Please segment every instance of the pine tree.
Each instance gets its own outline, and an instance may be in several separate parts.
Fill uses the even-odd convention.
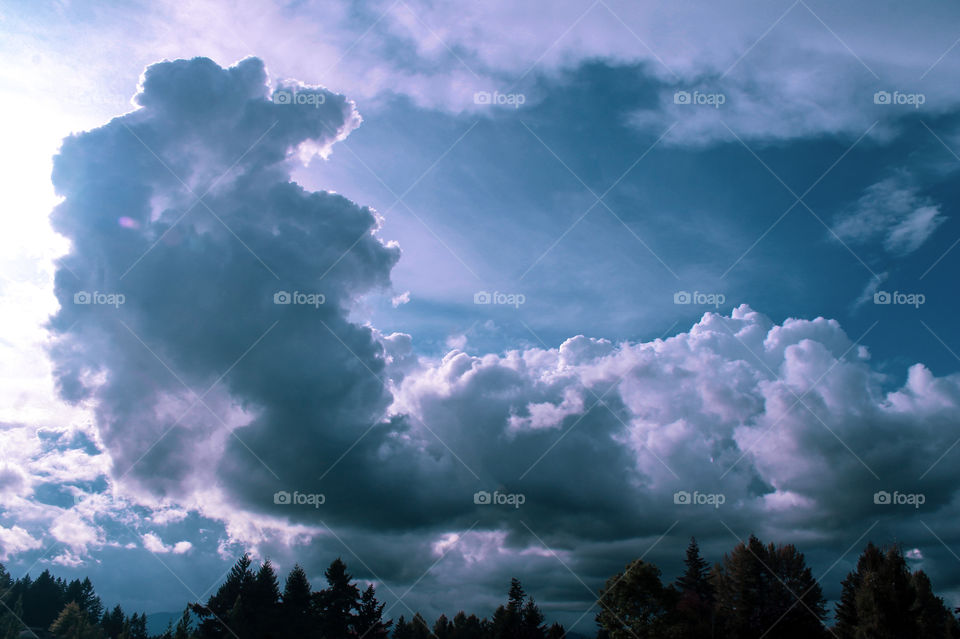
[[[412,635],[410,624],[405,619],[402,614],[397,621],[393,633],[393,639],[411,639]]]
[[[520,639],[545,639],[546,631],[544,624],[544,617],[532,597],[529,597],[522,610],[519,631],[519,635]]]
[[[20,634],[23,629],[23,601],[22,596],[18,596],[11,606],[5,602],[5,604],[9,609],[3,609],[3,614],[0,614],[0,636],[3,639],[19,639]]]
[[[751,536],[747,544],[740,543],[715,571],[717,625],[726,634],[737,637],[758,637],[769,631],[771,635],[788,639],[795,637],[822,637],[826,631],[822,623],[826,614],[825,603],[820,587],[805,564],[804,556],[793,545],[777,546],[764,546],[755,536]]]
[[[857,593],[862,586],[864,573],[878,571],[883,561],[883,555],[880,549],[870,541],[859,558],[856,569],[847,575],[841,585],[841,596],[835,610],[835,622],[834,631],[838,639],[855,639],[859,621],[856,598]]]
[[[192,621],[189,608],[185,608],[181,617],[176,626],[173,633],[173,639],[193,639],[195,635],[192,632]]]
[[[273,633],[279,624],[280,618],[280,598],[279,583],[271,562],[267,559],[260,567],[253,581],[249,597],[246,601],[246,615],[251,628],[251,634],[255,637],[262,637]]]
[[[24,605],[24,621],[27,625],[48,628],[58,616],[67,602],[64,599],[66,586],[61,579],[55,579],[48,570],[44,570],[38,578],[32,583],[27,580],[23,601]]]
[[[452,624],[444,614],[441,614],[433,625],[433,634],[436,639],[450,639],[453,631],[453,627]]]
[[[956,619],[945,605],[943,599],[934,595],[929,577],[920,569],[911,575],[911,586],[916,593],[911,613],[917,624],[917,639],[947,639],[958,636],[958,627]]]
[[[315,621],[311,601],[311,587],[306,574],[302,567],[298,563],[291,571],[286,580],[282,598],[282,626],[285,632],[285,636],[303,638],[309,638],[315,636]]]
[[[118,639],[123,630],[125,617],[124,613],[120,605],[117,605],[112,611],[103,613],[100,624],[106,635],[110,639]]]
[[[77,603],[81,611],[86,612],[90,617],[92,623],[98,623],[103,613],[103,606],[101,600],[96,594],[93,585],[88,577],[81,581],[78,579],[71,581],[67,586],[64,593],[64,601],[68,603],[73,601]]]
[[[227,578],[214,595],[210,597],[206,605],[198,603],[190,604],[191,611],[201,619],[197,633],[201,639],[221,639],[234,638],[246,639],[247,619],[242,600],[251,598],[256,576],[250,571],[251,561],[249,555],[245,554],[237,562],[231,570]]]
[[[370,584],[361,596],[360,604],[356,619],[356,630],[358,639],[386,639],[389,635],[389,631],[392,621],[384,622],[382,617],[385,604],[381,603],[376,599],[374,586]],[[443,637],[439,639],[447,639]]]
[[[455,616],[453,622],[453,639],[484,639],[487,630],[486,626],[487,622],[484,618],[483,622],[474,614],[467,616],[464,611],[459,611]]]
[[[911,574],[899,546],[894,546],[885,551],[869,543],[859,559],[856,568],[843,582],[841,597],[836,608],[835,635],[840,639],[860,639],[864,637],[880,639],[907,636],[923,639],[949,639],[960,636],[960,628],[952,613],[934,593],[928,576],[920,570]]]
[[[146,626],[146,613],[135,613],[129,618],[128,631],[128,639],[149,639],[149,637]]]
[[[546,634],[546,639],[564,639],[566,635],[566,632],[563,626],[558,622],[554,622],[550,627]]]
[[[356,612],[359,608],[360,593],[356,585],[351,582],[351,576],[347,573],[346,566],[341,559],[337,558],[324,573],[329,586],[314,595],[314,604],[319,613],[320,621],[320,635],[325,639],[346,639],[356,636]]]
[[[431,639],[431,631],[429,626],[426,621],[418,611],[410,622],[410,639]]]
[[[710,568],[708,562],[702,558],[695,538],[691,537],[684,562],[686,571],[675,582],[680,595],[677,605],[678,621],[677,636],[692,639],[708,636],[712,633],[715,592],[710,576]]]
[[[78,603],[71,601],[62,610],[50,626],[51,632],[59,639],[102,639],[104,635],[102,629],[92,622],[88,613],[80,608]]]

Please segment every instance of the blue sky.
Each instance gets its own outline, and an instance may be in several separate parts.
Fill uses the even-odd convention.
[[[379,3],[216,3],[6,4],[0,10],[5,178],[0,291],[4,312],[0,487],[0,558],[13,572],[90,574],[106,601],[154,613],[203,597],[244,549],[288,569],[298,559],[314,579],[338,555],[399,614],[492,610],[513,575],[521,578],[551,618],[576,623],[603,579],[646,550],[672,579],[689,536],[696,535],[712,561],[747,535],[801,546],[832,596],[855,556],[843,553],[857,541],[901,541],[953,604],[960,595],[955,459],[960,398],[956,333],[958,110],[956,7],[803,2],[686,4],[557,3],[548,13],[532,4],[493,2],[474,7],[401,1]],[[727,501],[712,511],[675,505],[673,494],[716,487]],[[923,511],[877,506],[871,497],[880,490],[925,494]],[[522,509],[473,504],[480,490],[526,495]],[[325,494],[321,509],[272,502],[275,491]],[[322,304],[275,304],[278,291],[323,295]],[[157,589],[131,600],[131,575],[149,574]],[[76,303],[77,293],[123,294],[119,304]],[[277,102],[276,89],[311,97],[319,106]]]

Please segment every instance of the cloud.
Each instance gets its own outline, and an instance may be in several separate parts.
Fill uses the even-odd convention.
[[[145,72],[136,111],[66,140],[54,166],[54,184],[64,199],[53,214],[54,227],[72,242],[58,266],[52,356],[62,397],[92,407],[113,480],[133,502],[169,512],[174,522],[188,509],[224,523],[227,538],[217,542],[225,555],[238,544],[299,547],[317,562],[348,536],[350,548],[385,581],[414,581],[447,549],[456,549],[449,571],[475,568],[483,582],[524,560],[546,575],[557,568],[545,543],[590,575],[610,574],[641,539],[656,540],[673,522],[714,549],[731,545],[726,525],[777,540],[815,543],[830,553],[846,548],[868,518],[918,530],[917,513],[878,509],[872,498],[878,479],[891,490],[926,492],[924,521],[940,531],[955,500],[955,471],[935,460],[953,444],[960,399],[960,375],[938,377],[917,363],[899,388],[869,363],[867,350],[851,341],[837,321],[825,318],[773,320],[744,304],[726,316],[708,312],[689,329],[665,340],[615,343],[578,334],[554,348],[528,348],[473,356],[456,348],[436,359],[417,357],[411,334],[383,334],[352,316],[358,299],[388,289],[399,248],[379,238],[377,213],[331,193],[306,191],[289,178],[300,148],[330,150],[361,121],[351,101],[326,90],[281,82],[281,90],[307,92],[313,104],[273,102],[264,66],[254,58],[225,69],[204,58],[158,63]],[[69,510],[50,531],[75,554],[102,541],[104,532]],[[848,223],[847,232],[886,238],[904,218],[863,205],[865,220]],[[870,192],[871,203],[892,194],[905,214],[929,205],[908,189],[886,186]],[[675,502],[677,492],[724,494],[723,510]],[[168,547],[156,533],[143,533],[143,546],[156,552],[188,552],[187,541]],[[524,498],[521,508],[477,501],[480,492]],[[960,531],[944,530],[945,541],[960,539]]]
[[[55,289],[62,308],[50,322],[57,339],[52,349],[60,391],[65,398],[94,404],[103,442],[110,453],[115,474],[150,494],[184,498],[218,481],[257,487],[280,472],[310,468],[339,454],[337,443],[376,420],[390,400],[377,375],[384,365],[382,348],[369,330],[346,319],[356,297],[387,284],[399,251],[376,238],[377,215],[335,194],[306,192],[287,177],[299,148],[325,149],[360,123],[352,102],[325,90],[281,82],[280,90],[312,97],[308,104],[273,102],[261,61],[249,58],[227,69],[200,58],[156,64],[145,71],[137,101],[141,108],[94,131],[69,138],[54,163],[54,185],[65,199],[52,216],[54,227],[72,241],[72,251],[61,259]],[[271,448],[275,456],[255,462],[262,450]],[[238,459],[255,460],[253,475]],[[225,449],[229,452],[219,464],[209,462]]]
[[[564,81],[567,72],[595,62],[637,69],[637,83],[647,87],[654,104],[638,104],[624,115],[658,136],[673,121],[679,125],[663,142],[697,146],[733,139],[724,123],[744,138],[766,140],[861,134],[876,121],[881,122],[872,135],[890,135],[903,117],[917,111],[911,106],[873,104],[875,91],[924,92],[923,114],[947,113],[960,102],[960,90],[943,79],[955,76],[958,61],[946,54],[955,37],[947,26],[957,21],[956,7],[924,1],[922,11],[907,12],[897,3],[830,5],[799,4],[750,6],[735,2],[662,6],[615,0],[588,6],[572,1],[555,2],[547,13],[530,4],[496,0],[472,7],[412,0],[403,3],[375,2],[358,7],[345,2],[313,3],[237,2],[228,9],[214,5],[186,9],[178,2],[157,3],[146,16],[134,6],[85,20],[94,43],[107,42],[124,53],[112,59],[98,78],[82,62],[90,59],[90,45],[69,44],[76,23],[57,14],[42,14],[68,54],[57,68],[43,60],[40,82],[27,52],[18,66],[31,71],[30,91],[71,95],[81,106],[116,105],[118,112],[126,109],[122,81],[159,56],[172,60],[202,52],[224,65],[253,50],[270,61],[276,76],[306,78],[338,87],[373,110],[402,95],[418,107],[457,114],[493,115],[497,111],[473,101],[478,91],[523,92],[530,108],[543,98],[539,79]],[[722,91],[728,99],[721,109],[676,108],[672,97],[676,90]],[[143,27],[132,43],[123,30],[134,16]],[[93,85],[109,100],[88,95]]]
[[[899,173],[867,187],[852,210],[840,215],[833,230],[840,239],[860,244],[881,240],[883,248],[889,253],[896,256],[905,256],[919,249],[946,219],[940,210],[940,205],[921,195],[907,174]]]
[[[175,554],[184,554],[193,548],[193,544],[188,541],[180,541],[171,546],[165,545],[158,535],[151,533],[147,533],[141,536],[144,548],[153,553],[160,554],[172,553]]]
[[[7,529],[0,525],[0,559],[7,560],[10,556],[41,547],[43,543],[29,534],[24,528],[15,525]]]

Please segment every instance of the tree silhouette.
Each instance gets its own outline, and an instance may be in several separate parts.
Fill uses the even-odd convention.
[[[715,591],[710,578],[710,568],[708,562],[702,558],[696,539],[692,537],[686,551],[684,572],[676,581],[676,587],[679,592],[679,599],[677,603],[678,623],[677,633],[679,637],[694,639],[711,636],[713,629],[713,611],[715,600]]]
[[[837,605],[834,632],[839,639],[859,639],[863,637],[882,639],[905,636],[916,637],[920,639],[947,639],[960,636],[960,629],[956,619],[940,598],[934,595],[928,576],[920,570],[911,574],[899,546],[894,546],[884,551],[870,542],[859,558],[856,568],[842,582],[841,598]]]
[[[392,624],[392,620],[384,622],[382,615],[385,604],[379,603],[376,598],[374,585],[370,584],[361,596],[359,610],[356,617],[356,626],[358,639],[384,639],[389,636],[389,628]]]
[[[656,566],[639,559],[626,566],[625,571],[608,579],[598,601],[600,611],[595,618],[611,639],[659,639],[667,634],[675,624],[674,610],[679,594],[672,588],[665,588],[660,579],[661,572]]]
[[[82,609],[77,602],[71,601],[61,611],[50,627],[51,632],[59,639],[101,639],[105,636],[103,630],[92,621],[88,612]]]
[[[328,587],[313,595],[313,601],[319,617],[320,636],[324,639],[346,639],[357,636],[356,629],[356,613],[359,609],[360,594],[356,585],[351,582],[351,577],[347,572],[345,563],[337,557],[325,572]]]

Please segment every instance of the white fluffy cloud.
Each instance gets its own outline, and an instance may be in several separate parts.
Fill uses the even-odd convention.
[[[144,548],[153,553],[162,554],[170,553],[177,554],[184,554],[191,550],[194,544],[186,540],[177,542],[172,545],[166,545],[159,536],[154,533],[146,533],[141,537]]]

